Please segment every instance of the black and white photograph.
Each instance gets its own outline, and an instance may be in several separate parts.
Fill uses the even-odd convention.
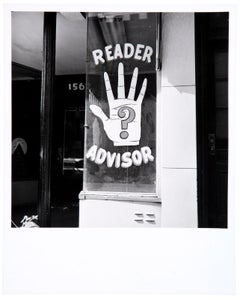
[[[228,166],[228,60],[229,12],[184,13],[72,12],[32,12],[12,11],[12,23],[12,226],[69,227],[123,226],[132,227],[190,227],[227,228],[228,222],[227,214]]]
[[[71,253],[70,244],[75,258],[77,249],[84,247],[89,232],[90,245],[101,241],[101,235],[108,235],[119,242],[105,249],[121,245],[120,252],[123,260],[126,244],[121,244],[120,240],[131,236],[129,245],[142,234],[148,238],[155,235],[148,245],[159,243],[153,251],[163,247],[163,255],[168,255],[168,243],[179,248],[179,253],[163,265],[169,275],[164,286],[159,288],[155,280],[152,289],[145,277],[148,268],[146,261],[132,259],[130,255],[126,260],[132,262],[138,274],[132,286],[125,281],[121,287],[118,275],[108,292],[121,291],[140,291],[144,293],[160,289],[165,293],[196,293],[224,294],[234,294],[234,201],[233,197],[234,189],[231,157],[231,144],[235,136],[232,114],[236,99],[236,78],[230,81],[236,70],[232,67],[236,56],[236,32],[232,30],[236,23],[236,8],[224,4],[201,8],[184,6],[172,9],[170,5],[154,5],[147,10],[147,4],[119,9],[120,5],[81,3],[60,3],[29,5],[22,3],[15,5],[6,1],[3,8],[5,24],[4,33],[6,38],[5,67],[7,73],[4,101],[8,103],[7,142],[7,171],[9,183],[5,188],[8,196],[4,201],[4,223],[6,240],[9,245],[15,243],[31,243],[27,236],[33,237],[40,246],[36,253],[46,253],[56,236],[56,244],[49,253],[49,261],[56,263],[55,249],[65,243],[64,261]],[[107,283],[101,284],[95,277],[92,281],[87,273],[86,285],[74,286],[74,280],[69,284],[69,288],[52,283],[35,284],[37,293],[52,292],[89,292],[91,283],[94,291],[106,292]],[[197,247],[199,242],[198,258],[189,258],[200,268],[201,261],[208,251],[212,265],[219,265],[203,280],[206,270],[198,272],[184,265],[185,259],[190,264],[187,254],[191,247]],[[176,288],[169,288],[174,260],[178,275],[182,273],[187,277],[197,273],[201,280],[187,288],[187,283],[181,285],[174,274]],[[16,257],[6,269],[6,290],[12,293],[27,290],[27,283],[10,285]],[[225,247],[214,258],[214,250],[209,250],[216,237],[215,248],[224,243]],[[155,253],[150,260],[150,277],[155,275],[153,264],[156,260]],[[213,280],[212,286],[209,279],[227,265]],[[90,269],[94,271],[92,257],[89,253]],[[77,246],[67,241],[71,237],[77,241]],[[70,267],[60,280],[62,283],[70,271]],[[60,243],[61,231],[67,239]],[[111,276],[111,256],[107,277]],[[161,234],[168,242],[162,245]],[[81,270],[82,256],[77,264]],[[205,233],[207,242],[201,243]],[[229,263],[222,261],[228,255]],[[143,263],[143,273],[138,271]],[[96,266],[97,274],[103,272]],[[140,247],[138,242],[132,249]],[[181,252],[185,258],[181,263]],[[89,268],[83,264],[83,270]],[[5,245],[5,256],[8,249]]]

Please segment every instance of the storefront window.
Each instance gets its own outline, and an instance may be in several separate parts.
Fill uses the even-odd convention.
[[[156,52],[157,30],[157,13],[126,13],[122,14],[110,13],[98,14],[88,14],[87,58],[86,118],[84,176],[84,191],[155,193],[156,189]]]

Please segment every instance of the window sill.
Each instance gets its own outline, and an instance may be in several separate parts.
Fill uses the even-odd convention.
[[[81,191],[79,195],[79,200],[111,200],[126,201],[147,202],[156,202],[161,203],[161,199],[160,198],[157,194],[153,193],[147,193],[119,192],[113,193],[115,192],[109,192],[89,191]]]

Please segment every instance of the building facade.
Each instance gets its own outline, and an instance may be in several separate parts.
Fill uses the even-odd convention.
[[[228,13],[68,13],[12,12],[12,137],[13,141],[12,160],[12,217],[14,224],[19,224],[22,215],[37,213],[41,227],[187,227],[191,228],[204,227],[227,228],[228,136]]]

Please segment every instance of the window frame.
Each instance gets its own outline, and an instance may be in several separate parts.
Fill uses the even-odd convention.
[[[156,54],[156,65],[155,69],[156,75],[156,154],[154,159],[156,166],[156,171],[155,192],[151,193],[137,192],[125,192],[103,191],[93,191],[82,190],[79,195],[79,200],[108,200],[125,201],[129,201],[150,202],[161,203],[161,193],[160,189],[161,183],[161,150],[161,115],[160,90],[160,85],[161,59],[162,25],[162,18],[161,13],[157,13],[157,21]],[[86,132],[85,130],[84,143],[86,143]],[[87,107],[85,107],[86,112]]]

